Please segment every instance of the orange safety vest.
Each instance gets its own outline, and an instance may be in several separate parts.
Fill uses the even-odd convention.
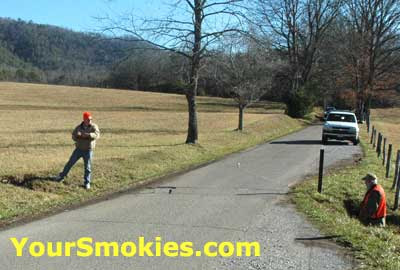
[[[366,206],[370,196],[372,192],[376,191],[379,192],[381,198],[380,199],[379,205],[377,211],[373,214],[371,218],[374,219],[378,219],[382,218],[386,216],[387,207],[386,206],[386,198],[385,193],[382,187],[382,186],[378,185],[375,185],[367,192],[361,205],[361,209],[364,209]]]

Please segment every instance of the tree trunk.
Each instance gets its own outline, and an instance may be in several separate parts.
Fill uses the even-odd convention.
[[[243,121],[244,107],[239,105],[239,117],[238,130],[241,131],[243,130]]]
[[[193,144],[197,143],[198,137],[197,120],[196,101],[196,97],[195,93],[192,93],[196,90],[194,89],[189,89],[190,93],[187,93],[186,96],[188,104],[189,119],[188,122],[188,130],[186,142],[188,144]]]
[[[204,2],[199,0],[194,0],[194,42],[192,52],[191,62],[190,85],[190,89],[187,90],[186,96],[188,103],[189,120],[188,121],[188,132],[186,142],[188,144],[193,144],[197,143],[198,137],[197,121],[196,100],[197,91],[198,83],[198,76],[200,65],[201,42],[202,24],[202,15]]]

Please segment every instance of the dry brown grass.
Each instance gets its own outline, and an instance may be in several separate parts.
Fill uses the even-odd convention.
[[[72,201],[80,201],[113,191],[123,189],[140,180],[157,177],[212,160],[303,127],[301,123],[282,114],[281,105],[274,103],[251,109],[245,115],[245,132],[234,131],[237,125],[237,112],[231,100],[203,97],[198,97],[199,144],[194,146],[184,144],[187,125],[186,101],[185,96],[131,91],[28,84],[0,83],[0,122],[2,126],[0,133],[0,178],[4,183],[0,184],[0,218],[7,219],[40,211],[59,205],[65,205]],[[70,133],[81,120],[81,113],[86,110],[92,111],[94,121],[101,128],[101,136],[94,154],[93,190],[86,192],[81,188],[83,171],[81,161],[74,167],[65,182],[61,184],[41,179],[59,173],[74,148]],[[27,182],[21,187],[5,183],[10,182]]]
[[[393,144],[393,150],[400,149],[400,108],[390,108],[386,109],[375,109],[371,111],[371,123],[377,130],[377,131],[382,133],[385,138],[387,138],[388,144]]]

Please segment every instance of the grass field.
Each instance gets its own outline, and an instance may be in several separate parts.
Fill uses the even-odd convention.
[[[393,149],[400,149],[400,135],[399,137],[400,129],[400,108],[392,108],[388,109],[376,109],[372,111],[372,118],[371,129],[372,125],[387,138],[389,144],[393,144]]]
[[[199,145],[186,145],[187,113],[185,96],[129,91],[28,84],[0,83],[0,121],[2,128],[0,132],[0,223],[7,223],[17,218],[36,214],[73,203],[78,204],[83,201],[130,187],[139,181],[152,179],[220,158],[229,153],[235,152],[302,128],[304,124],[283,114],[282,105],[274,103],[264,104],[248,110],[244,119],[245,131],[236,132],[238,114],[232,100],[203,97],[198,98]],[[99,125],[101,132],[94,154],[92,188],[89,192],[82,188],[83,168],[82,160],[77,163],[64,183],[51,182],[47,178],[60,172],[74,148],[71,138],[71,130],[81,121],[82,112],[87,110],[92,112],[94,122]]]
[[[370,136],[366,131],[366,127],[362,125],[362,145],[365,155],[361,161],[355,166],[351,164],[347,167],[334,170],[324,177],[324,194],[317,193],[317,178],[313,177],[295,188],[293,199],[299,209],[303,212],[324,232],[328,235],[338,235],[337,241],[353,250],[358,261],[358,269],[375,269],[400,270],[400,213],[391,209],[394,203],[394,193],[391,189],[393,178],[393,172],[389,178],[385,178],[385,170],[382,164],[382,159],[378,159],[375,151],[370,143]],[[387,228],[366,227],[358,221],[357,216],[360,204],[366,191],[364,182],[360,180],[366,173],[371,171],[377,175],[386,192],[388,207]],[[394,145],[393,149],[396,153],[400,145],[400,139],[397,135],[400,131],[400,109],[381,109],[372,111],[371,123],[388,138],[388,142]],[[394,164],[394,154],[392,158]]]

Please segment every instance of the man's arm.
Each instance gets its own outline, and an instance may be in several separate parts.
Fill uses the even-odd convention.
[[[93,124],[92,125],[92,126],[94,130],[93,132],[87,133],[82,134],[82,138],[93,140],[95,140],[99,138],[100,136],[100,131],[97,125]]]
[[[78,126],[73,130],[72,135],[72,139],[76,142],[80,137],[81,139],[82,134],[79,132],[78,131],[79,126]]]

